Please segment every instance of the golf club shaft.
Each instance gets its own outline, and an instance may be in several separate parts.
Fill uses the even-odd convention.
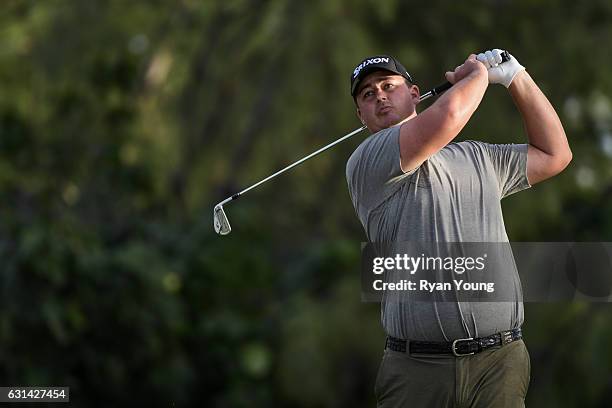
[[[321,148],[305,157],[282,169],[260,181],[232,196],[231,200],[238,198],[241,195],[254,188],[279,175],[285,172],[311,158],[321,153],[337,144],[362,131],[367,128],[365,125],[357,129],[329,144]]]

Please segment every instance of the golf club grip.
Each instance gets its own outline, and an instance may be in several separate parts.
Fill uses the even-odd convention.
[[[431,90],[433,96],[437,95],[447,90],[453,86],[450,82],[446,82],[436,87]],[[510,57],[508,52],[504,50],[501,54],[502,59],[502,63],[510,60]]]

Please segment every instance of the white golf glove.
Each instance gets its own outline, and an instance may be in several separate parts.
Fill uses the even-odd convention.
[[[509,61],[502,62],[502,55],[503,50],[498,49],[494,49],[477,55],[476,59],[480,61],[488,68],[488,79],[490,84],[501,84],[508,88],[517,74],[525,69],[512,55],[508,53],[510,57]]]

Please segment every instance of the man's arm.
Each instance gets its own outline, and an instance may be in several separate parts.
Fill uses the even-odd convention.
[[[488,70],[489,78],[489,83],[499,83],[508,88],[515,103],[522,117],[529,141],[527,160],[527,179],[532,185],[549,178],[559,173],[568,165],[572,158],[572,154],[562,125],[553,107],[520,63],[511,55],[508,61],[502,62],[502,50],[496,49],[478,54],[477,59],[483,63]]]
[[[559,118],[551,104],[527,72],[523,71],[517,74],[508,88],[516,106],[521,114],[529,142],[527,161],[527,175],[528,181],[532,185],[547,179],[561,172],[568,165],[572,158],[572,154],[562,125]]]
[[[474,55],[470,55],[464,64],[456,68],[454,72],[447,72],[446,78],[455,85],[451,88],[426,110],[401,125],[399,139],[401,163],[402,170],[409,171],[418,167],[431,156],[436,153],[454,139],[466,124],[480,103],[488,85],[488,76],[486,67],[476,59]]]

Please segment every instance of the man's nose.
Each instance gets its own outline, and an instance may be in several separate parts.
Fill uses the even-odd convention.
[[[376,92],[377,100],[381,101],[383,100],[387,100],[387,96],[385,91],[381,89],[377,89]]]

